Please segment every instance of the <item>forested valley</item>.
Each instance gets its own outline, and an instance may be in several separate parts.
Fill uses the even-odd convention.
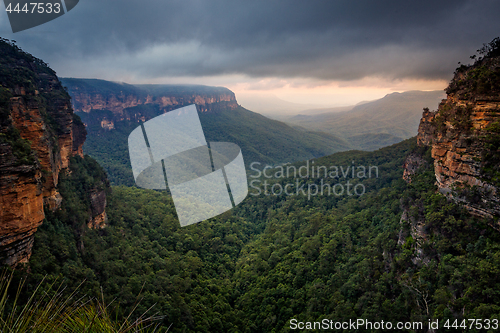
[[[31,264],[31,288],[44,277],[74,288],[84,281],[78,292],[98,297],[102,291],[108,303],[114,301],[118,318],[127,315],[140,299],[136,314],[152,311],[164,317],[161,323],[173,332],[288,332],[291,318],[306,321],[319,321],[325,318],[336,321],[359,318],[371,320],[404,321],[412,320],[426,322],[430,319],[498,318],[497,274],[500,267],[499,235],[481,219],[473,217],[461,206],[448,200],[436,191],[432,164],[428,163],[408,185],[402,178],[404,161],[407,154],[415,151],[430,160],[429,151],[416,146],[414,138],[375,152],[345,152],[318,159],[315,164],[333,166],[370,165],[378,167],[379,176],[362,180],[367,192],[361,196],[335,195],[302,196],[268,195],[250,196],[237,208],[216,218],[184,228],[179,227],[171,198],[164,192],[120,186],[112,188],[108,205],[109,225],[105,229],[78,231],[78,215],[85,206],[81,201],[85,180],[94,179],[88,174],[100,168],[87,158],[72,159],[71,175],[65,176],[61,188],[72,196],[58,213],[48,216],[37,234]],[[410,214],[424,214],[430,238],[423,243],[417,243],[408,232],[410,222],[401,222],[401,213],[408,206],[420,207],[421,212],[410,209]],[[301,184],[319,183],[319,179],[300,179]],[[280,183],[295,183],[296,179],[281,178]]]

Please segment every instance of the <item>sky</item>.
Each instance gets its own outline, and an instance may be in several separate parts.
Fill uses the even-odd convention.
[[[411,90],[441,90],[445,88],[459,62],[470,63],[469,57],[485,43],[500,35],[500,0],[385,1],[291,0],[144,0],[81,0],[73,10],[55,20],[34,28],[13,34],[5,11],[0,12],[0,37],[16,40],[21,48],[46,62],[62,77],[96,78],[131,83],[175,83],[226,86],[244,99],[267,95],[289,102],[321,106],[342,106],[383,97],[387,93]]]

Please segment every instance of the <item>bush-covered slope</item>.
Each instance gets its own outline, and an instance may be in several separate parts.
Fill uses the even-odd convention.
[[[37,235],[31,267],[34,277],[62,275],[69,285],[74,285],[86,278],[84,290],[91,294],[103,290],[105,295],[119,304],[118,318],[135,305],[137,294],[143,299],[138,306],[139,314],[155,304],[154,310],[166,316],[162,324],[173,332],[289,332],[291,318],[313,322],[326,318],[333,320],[363,319],[391,321],[418,321],[472,318],[498,318],[500,313],[497,274],[500,267],[499,235],[479,219],[471,217],[465,210],[436,193],[431,162],[413,176],[410,185],[402,180],[404,157],[411,151],[427,156],[416,148],[414,138],[375,152],[343,152],[315,160],[314,166],[378,166],[378,177],[355,179],[349,175],[327,179],[331,183],[363,183],[366,193],[361,196],[307,195],[251,195],[235,209],[211,220],[183,228],[178,225],[172,200],[166,193],[125,187],[114,187],[108,206],[109,226],[102,230],[89,230],[77,238],[71,223],[55,216],[46,221]],[[417,216],[423,216],[427,233],[425,241],[412,237],[410,222],[400,221],[404,209]],[[298,183],[306,187],[322,182],[318,177],[268,179],[271,184]]]
[[[241,147],[245,163],[248,165],[255,161],[264,164],[273,164],[299,161],[331,154],[335,152],[351,149],[349,145],[344,141],[332,135],[324,133],[297,130],[281,122],[269,119],[263,116],[240,107],[233,110],[224,110],[216,112],[199,113],[202,126],[205,132],[207,141],[226,141],[236,143]],[[120,121],[114,122],[114,129],[110,131],[102,128],[100,121],[94,121],[108,111],[99,110],[88,113],[79,113],[82,119],[88,126],[89,134],[84,146],[84,151],[98,161],[107,171],[112,184],[132,186],[134,182],[128,154],[128,135],[138,126],[138,122]],[[149,119],[161,113],[158,108],[149,104],[127,109],[131,113],[139,113]],[[111,111],[110,114],[108,118],[112,119]]]

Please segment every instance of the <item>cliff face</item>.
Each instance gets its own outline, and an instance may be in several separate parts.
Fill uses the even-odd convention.
[[[63,84],[68,90],[73,100],[74,111],[88,113],[95,111],[102,110],[107,112],[96,114],[93,118],[100,123],[101,128],[108,130],[114,130],[116,121],[145,121],[156,115],[190,104],[196,104],[200,112],[215,112],[228,109],[233,110],[238,106],[234,93],[228,89],[220,87],[216,87],[185,85],[132,85],[92,79],[77,79],[67,78],[62,80]]]
[[[98,93],[81,92],[78,87],[74,87],[69,91],[73,97],[75,110],[88,113],[92,110],[109,110],[116,114],[123,115],[124,109],[146,104],[158,105],[162,110],[167,111],[180,106],[192,104],[197,104],[202,112],[207,112],[216,110],[222,107],[222,105],[233,109],[237,107],[234,93],[220,93],[212,95],[205,94],[199,95],[193,93],[189,93],[185,95],[178,94],[170,96],[155,96],[149,95],[142,97],[139,95],[126,95],[122,94],[118,95],[113,94],[105,95]]]
[[[484,217],[500,217],[500,149],[500,57],[484,57],[471,66],[463,66],[457,70],[456,74],[447,89],[447,99],[442,101],[437,111],[431,112],[425,109],[420,124],[417,139],[419,145],[432,147],[431,151],[434,162],[436,180],[440,192],[464,203],[471,213]]]
[[[0,40],[0,117],[0,258],[1,262],[11,266],[28,261],[33,243],[34,234],[45,217],[44,208],[54,211],[60,208],[63,199],[58,190],[59,177],[62,170],[68,168],[71,155],[82,155],[82,146],[86,136],[86,130],[81,121],[73,115],[70,97],[63,88],[54,72],[44,63],[19,49],[5,40]]]
[[[94,190],[90,195],[91,208],[91,212],[89,221],[87,226],[92,229],[101,229],[105,227],[107,220],[107,215],[105,210],[106,206],[106,194],[104,190]]]

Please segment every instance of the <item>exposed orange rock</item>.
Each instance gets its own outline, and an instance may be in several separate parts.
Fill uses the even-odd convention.
[[[500,64],[500,59],[489,59],[468,68],[457,74],[448,88],[448,97],[439,106],[436,112],[424,111],[419,128],[417,139],[418,144],[424,146],[431,146],[437,184],[440,191],[454,199],[463,202],[472,213],[484,217],[500,216],[500,197],[499,188],[489,179],[484,170],[485,164],[485,153],[487,149],[484,139],[486,135],[492,135],[488,130],[494,124],[500,122],[500,95],[498,91],[498,82],[491,82],[489,92],[481,90],[482,94],[477,94],[478,83],[474,81],[478,70],[488,70],[493,73],[499,72]],[[475,199],[471,200],[471,195],[476,195]]]
[[[125,85],[124,91],[120,90],[121,85],[113,82],[100,81],[111,86],[116,91],[105,95],[91,87],[87,87],[85,80],[68,79],[70,84],[68,89],[73,99],[73,106],[76,112],[84,112],[88,113],[94,110],[108,110],[113,113],[115,121],[130,120],[132,116],[137,119],[142,115],[131,115],[126,112],[126,109],[141,105],[151,104],[159,106],[161,111],[166,112],[181,106],[192,104],[196,104],[200,112],[210,112],[221,108],[228,109],[234,109],[238,107],[234,93],[229,90],[215,90],[211,92],[206,92],[194,93],[190,91],[182,92],[183,91],[169,93],[163,92],[152,94],[147,92],[141,88]],[[110,123],[102,123],[100,127],[107,128]]]
[[[101,120],[101,127],[105,129],[110,130],[114,129],[114,122],[111,120],[110,120],[105,119]]]
[[[12,97],[0,104],[1,115],[7,115],[0,119],[0,134],[4,139],[0,140],[0,263],[14,266],[20,263],[26,263],[30,257],[35,233],[44,220],[44,207],[53,210],[60,208],[63,199],[57,189],[60,171],[69,167],[69,160],[72,155],[83,155],[82,148],[86,133],[82,122],[75,123],[69,95],[63,89],[55,73],[41,61],[2,41],[0,46],[2,54],[8,54],[9,58],[0,59],[0,90]],[[11,142],[23,142],[27,146],[24,159],[19,157],[19,148]],[[21,72],[24,76],[16,76]]]
[[[106,225],[107,219],[107,215],[105,210],[106,204],[106,196],[105,191],[96,191],[90,194],[91,210],[90,219],[87,226],[92,229],[103,229]]]
[[[118,113],[122,113],[123,109],[139,105],[146,104],[147,100],[148,99],[144,100],[135,96],[117,96],[105,97],[100,94],[77,93],[73,95],[74,102],[81,104],[79,111],[88,112],[92,110],[101,110],[106,109]]]
[[[5,174],[1,176],[0,189],[0,249],[3,263],[12,266],[21,263],[27,262],[31,254],[31,250],[33,243],[33,235],[44,219],[42,187],[41,180],[41,172],[33,168],[16,173]]]
[[[72,154],[73,149],[72,122],[72,111],[69,104],[62,105],[68,116],[64,121],[63,125],[70,129],[67,133],[59,135],[57,139],[57,147],[60,149],[54,149],[54,144],[51,140],[53,134],[49,131],[37,105],[32,105],[30,109],[23,101],[22,97],[13,97],[11,100],[11,115],[13,124],[19,131],[22,138],[30,141],[32,149],[36,151],[41,168],[45,171],[45,182],[43,195],[52,210],[59,208],[62,200],[56,189],[60,172],[62,168],[67,168],[69,164],[69,158]]]
[[[26,105],[21,97],[12,97],[10,113],[13,126],[19,131],[20,136],[24,139],[29,140],[38,160],[37,165],[31,167],[27,173],[25,167],[11,168],[4,168],[0,174],[0,250],[4,259],[3,263],[13,266],[19,263],[27,262],[31,254],[34,234],[44,219],[44,206],[51,210],[56,210],[61,206],[62,198],[57,189],[60,170],[68,167],[73,150],[72,122],[71,121],[72,111],[69,104],[69,98],[66,104],[62,106],[69,116],[65,121],[70,130],[53,140],[54,135],[49,129],[37,105]],[[77,149],[81,150],[81,145]]]
[[[96,216],[92,217],[92,218],[87,225],[88,228],[93,229],[102,229],[106,227],[107,217],[107,216],[106,212],[102,212],[102,213]]]

